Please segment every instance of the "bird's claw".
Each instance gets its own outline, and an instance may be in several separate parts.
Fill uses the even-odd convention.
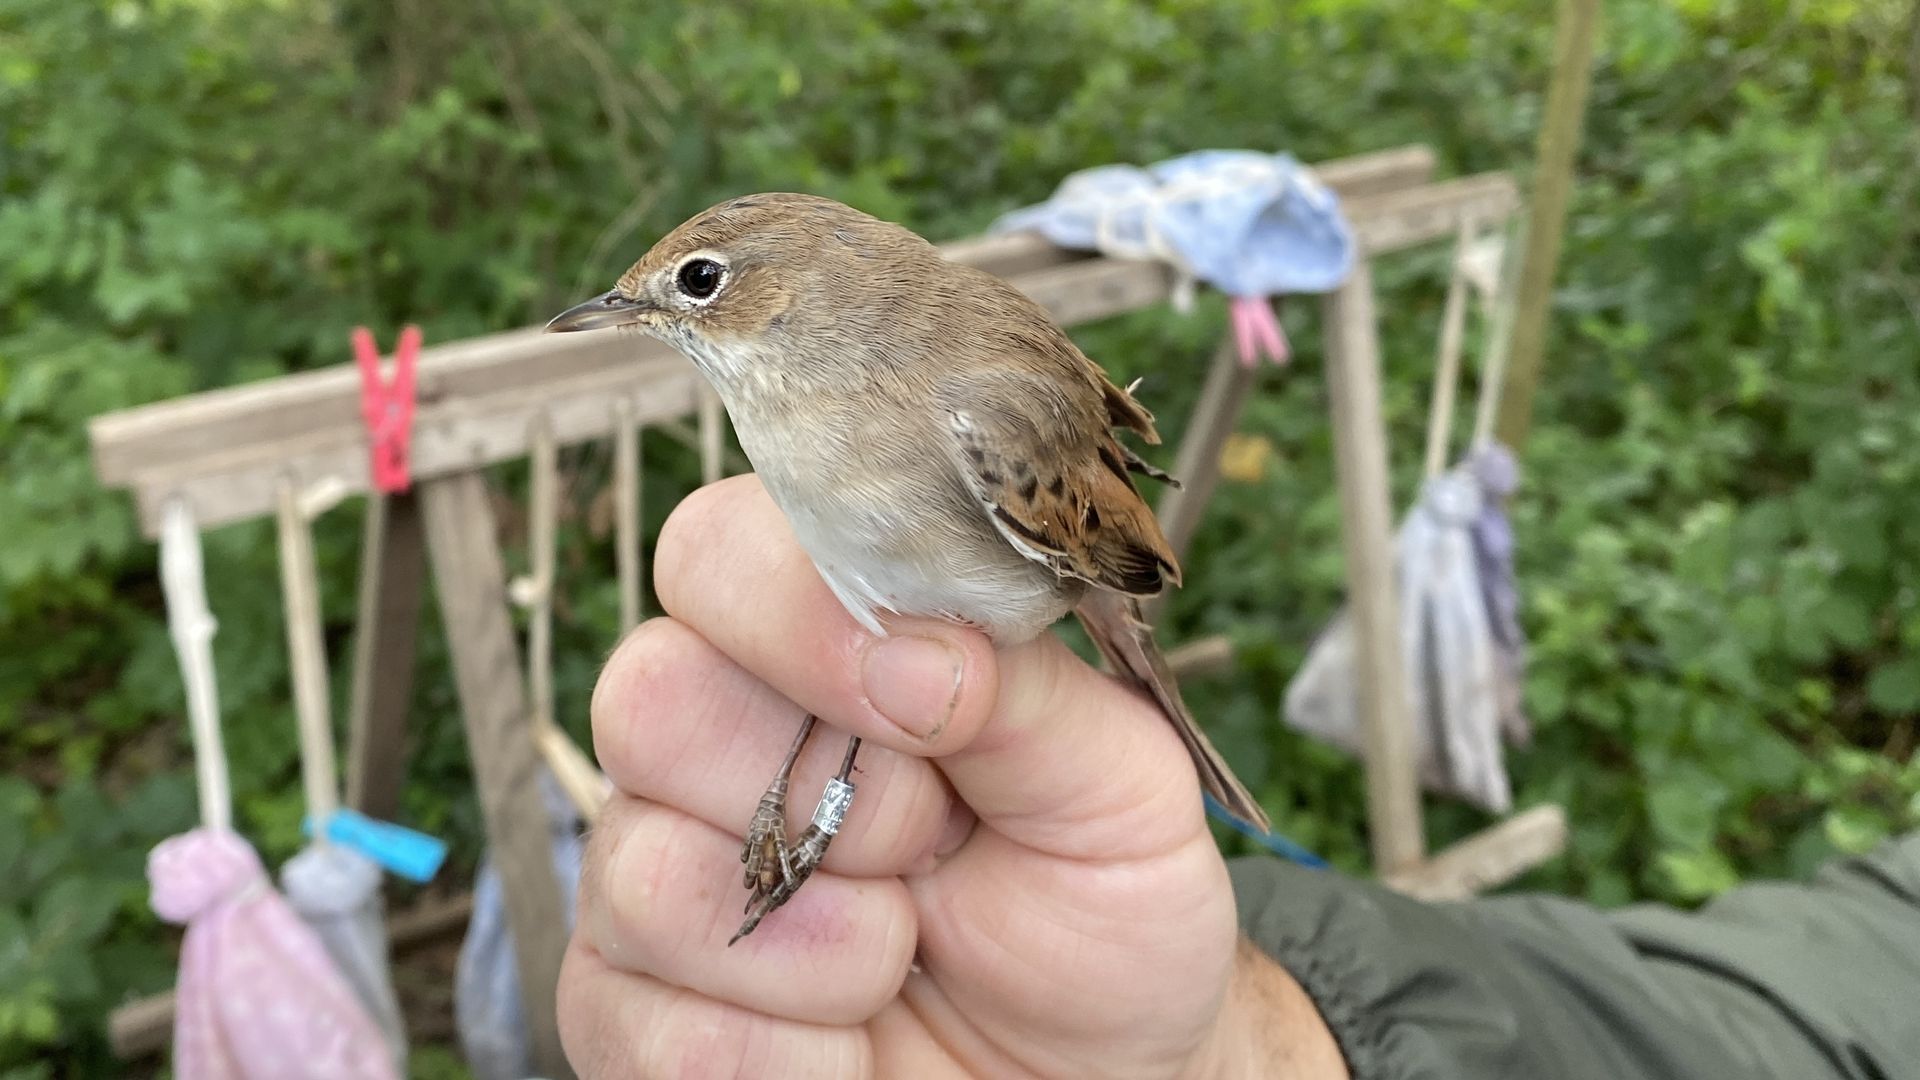
[[[730,946],[751,933],[768,914],[785,904],[799,889],[823,860],[834,834],[821,829],[818,825],[810,825],[802,833],[797,844],[789,850],[779,838],[771,838],[770,843],[779,843],[777,864],[781,869],[781,878],[773,882],[771,871],[749,886],[753,891],[746,904],[744,922],[728,942]]]
[[[793,875],[785,834],[785,805],[789,782],[783,777],[774,781],[763,795],[750,822],[741,859],[745,865],[743,885],[757,896],[770,891],[780,882]]]

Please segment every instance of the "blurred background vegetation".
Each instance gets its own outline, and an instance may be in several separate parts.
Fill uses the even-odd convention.
[[[160,610],[153,548],[138,538],[127,499],[93,483],[82,425],[97,412],[345,360],[348,328],[420,322],[430,342],[526,324],[599,289],[667,227],[723,196],[767,187],[826,193],[945,240],[971,233],[1082,167],[1216,146],[1286,149],[1309,161],[1423,141],[1439,151],[1443,175],[1527,166],[1551,58],[1550,6],[1534,0],[1041,0],[1025,3],[960,0],[333,0],[0,0],[0,1076],[95,1075],[109,1070],[100,1033],[112,1005],[169,984],[175,938],[145,908],[144,852],[194,815],[181,690]],[[1526,882],[1602,902],[1701,900],[1750,876],[1792,874],[1920,821],[1920,116],[1920,15],[1908,0],[1609,0],[1525,483],[1516,506],[1537,742],[1512,758],[1521,802],[1562,801],[1574,821],[1570,854]],[[1267,376],[1245,424],[1274,447],[1262,475],[1223,486],[1200,537],[1166,637],[1229,633],[1241,666],[1190,694],[1283,828],[1351,870],[1365,869],[1363,801],[1355,765],[1278,727],[1280,691],[1339,596],[1338,518],[1312,313],[1296,305],[1302,362]],[[295,848],[301,808],[271,528],[262,522],[207,536],[225,723],[241,825],[274,863]],[[558,664],[562,711],[579,734],[594,672],[616,629],[602,447],[570,451]],[[1380,268],[1390,416],[1402,497],[1411,490],[1446,256],[1438,248]],[[406,820],[455,840],[457,878],[478,856],[478,821],[443,653],[428,627]],[[1085,329],[1079,340],[1121,379],[1150,374],[1146,395],[1176,436],[1224,317],[1205,303],[1190,317],[1156,311]],[[338,702],[344,701],[358,524],[349,506],[320,530]],[[648,517],[656,526],[697,473],[682,447],[649,441]],[[1433,806],[1436,844],[1483,824],[1459,806]],[[425,1048],[421,1071],[451,1073],[445,1049]]]

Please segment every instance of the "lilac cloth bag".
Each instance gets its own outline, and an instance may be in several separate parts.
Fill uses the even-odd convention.
[[[1490,441],[1471,452],[1465,468],[1479,482],[1482,498],[1479,512],[1469,526],[1481,590],[1495,652],[1498,708],[1501,731],[1509,745],[1523,747],[1531,743],[1531,726],[1522,706],[1526,652],[1526,644],[1521,627],[1514,557],[1515,541],[1505,506],[1519,484],[1519,469],[1513,453],[1501,444]]]
[[[1512,796],[1500,741],[1503,686],[1496,635],[1491,627],[1471,528],[1484,516],[1485,500],[1477,477],[1464,465],[1427,481],[1415,506],[1401,524],[1394,540],[1400,626],[1397,633],[1405,666],[1408,714],[1413,726],[1413,747],[1420,779],[1426,790],[1454,794],[1494,814],[1511,810]],[[1316,641],[1285,692],[1283,716],[1289,726],[1359,754],[1365,742],[1359,702],[1360,671],[1352,622],[1344,606]]]
[[[395,1064],[383,1035],[344,981],[315,934],[273,888],[253,848],[233,832],[200,827],[162,842],[149,854],[148,865],[152,907],[162,919],[187,926],[176,987],[174,1074],[187,1080],[398,1080]]]

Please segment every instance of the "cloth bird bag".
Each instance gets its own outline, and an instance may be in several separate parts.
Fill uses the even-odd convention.
[[[473,915],[457,961],[454,991],[455,1019],[463,1054],[476,1080],[521,1080],[531,1074],[531,1054],[520,989],[514,938],[507,918],[500,876],[490,857],[483,861],[475,886]],[[573,803],[551,775],[541,775],[543,802],[550,819],[554,874],[560,886],[563,906],[570,925],[576,904],[583,853],[581,819]]]
[[[991,227],[996,232],[1034,230],[1059,246],[1099,251],[1112,257],[1166,262],[1180,276],[1173,303],[1180,311],[1189,307],[1194,282],[1205,282],[1230,297],[1230,313],[1242,362],[1251,366],[1262,352],[1275,363],[1284,362],[1289,352],[1282,328],[1269,305],[1270,296],[1327,292],[1338,286],[1351,271],[1355,246],[1334,194],[1290,155],[1233,150],[1204,150],[1176,157],[1145,168],[1115,163],[1072,173],[1046,202],[1005,215]]]
[[[1512,535],[1503,506],[1518,481],[1511,454],[1489,437],[1502,366],[1505,310],[1511,290],[1501,285],[1502,238],[1476,242],[1469,222],[1456,251],[1443,328],[1427,438],[1426,477],[1417,500],[1396,534],[1396,583],[1417,767],[1424,788],[1458,797],[1493,813],[1510,811],[1513,798],[1500,740],[1523,743],[1528,728],[1520,707],[1520,678],[1524,661],[1512,567]],[[1363,741],[1353,629],[1343,608],[1316,640],[1286,693],[1282,714],[1290,726],[1359,754]],[[1465,463],[1443,472],[1457,381],[1467,290],[1472,287],[1495,308],[1491,350],[1483,370],[1473,446]]]
[[[185,680],[203,825],[155,846],[147,862],[153,910],[164,920],[186,925],[176,986],[174,1074],[191,1080],[334,1080],[345,1077],[385,1080],[399,1076],[387,1044],[314,933],[273,888],[254,849],[231,830],[230,786],[219,731],[211,642],[216,628],[207,604],[198,530],[185,503],[172,499],[163,510],[161,564],[170,628]]]

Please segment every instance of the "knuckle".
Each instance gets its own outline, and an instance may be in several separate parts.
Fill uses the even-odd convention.
[[[671,708],[687,687],[704,684],[703,670],[722,659],[697,633],[673,619],[662,617],[646,621],[625,637],[600,673],[590,703],[590,718],[596,757],[621,786],[631,789],[663,761],[663,755],[648,750],[647,719],[664,707]]]
[[[729,1007],[698,997],[684,994],[663,1008],[646,1038],[638,1063],[641,1075],[667,1078],[723,1078],[777,1076],[828,1076],[859,1080],[873,1075],[872,1054],[865,1035],[855,1029],[802,1026],[767,1015]]]
[[[696,1080],[754,1075],[746,1071],[747,1058],[765,1039],[763,1019],[738,1009],[712,1008],[707,1002],[683,997],[670,1004],[647,1038],[643,1051],[644,1075]]]
[[[660,973],[674,966],[676,953],[711,938],[711,932],[691,929],[717,916],[713,845],[699,842],[706,839],[704,826],[681,814],[651,806],[631,817],[609,858],[607,880],[618,885],[607,890],[612,932],[623,952],[622,960],[631,962],[637,969]]]
[[[628,1060],[634,1046],[635,1032],[649,1030],[651,996],[626,977],[614,973],[592,950],[575,943],[565,955],[557,989],[556,1012],[562,1044],[569,1060],[582,1080],[633,1075]]]
[[[656,595],[668,613],[680,613],[683,590],[693,587],[706,561],[724,538],[729,509],[737,500],[741,482],[749,478],[731,478],[694,490],[681,500],[662,525],[656,546],[653,569]]]

